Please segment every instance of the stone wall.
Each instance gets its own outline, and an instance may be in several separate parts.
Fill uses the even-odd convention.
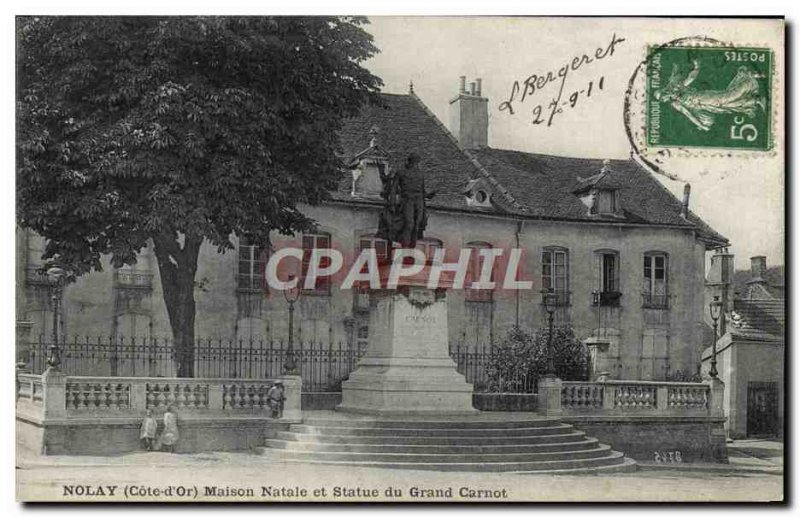
[[[283,416],[273,420],[266,393],[274,380],[222,379],[192,379],[100,377],[70,377],[52,368],[42,375],[17,373],[16,408],[16,427],[19,446],[39,454],[106,455],[142,450],[139,435],[145,411],[150,410],[162,428],[165,409],[172,405],[177,417],[180,437],[175,452],[243,450],[260,446],[275,430],[287,429],[289,424],[301,420],[300,378],[291,376],[280,378],[286,388]]]
[[[724,408],[728,419],[726,426],[728,436],[733,439],[747,438],[748,386],[749,382],[774,382],[777,388],[777,419],[776,428],[780,434],[784,426],[784,371],[785,353],[784,342],[778,338],[761,334],[762,339],[758,339],[759,333],[749,337],[728,333],[717,342],[717,366],[720,378],[726,385]],[[703,372],[710,370],[710,348],[703,353]]]
[[[715,463],[727,463],[727,450],[723,427],[725,418],[699,417],[651,416],[572,416],[564,417],[564,421],[571,423],[588,435],[638,461],[651,462],[659,461],[658,457],[667,458],[664,462],[675,462],[678,457],[682,463],[710,462]]]

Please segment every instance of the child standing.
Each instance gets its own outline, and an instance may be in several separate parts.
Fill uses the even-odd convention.
[[[172,405],[168,406],[164,415],[164,429],[160,438],[160,442],[163,450],[170,452],[174,452],[174,447],[179,438],[179,434],[177,424],[177,416]]]
[[[147,409],[144,420],[142,422],[140,434],[140,439],[145,450],[152,451],[157,430],[157,421],[152,415],[152,410]]]
[[[267,394],[268,403],[271,409],[271,418],[280,418],[282,415],[284,402],[286,398],[284,394],[284,387],[282,381],[276,381],[270,389]]]

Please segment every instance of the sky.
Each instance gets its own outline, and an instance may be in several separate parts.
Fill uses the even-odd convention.
[[[749,256],[766,255],[769,266],[784,263],[784,161],[782,85],[783,73],[783,29],[779,20],[696,19],[468,17],[372,17],[368,28],[381,52],[365,65],[384,80],[383,92],[407,93],[412,80],[415,92],[445,125],[449,118],[449,102],[457,93],[461,74],[470,82],[481,77],[483,96],[489,98],[489,146],[564,156],[621,159],[629,158],[632,149],[623,124],[624,99],[629,80],[644,56],[647,46],[661,44],[681,37],[702,35],[735,45],[764,46],[775,50],[774,119],[775,148],[769,153],[747,151],[736,153],[705,151],[669,157],[660,167],[674,179],[657,176],[667,188],[680,198],[685,182],[692,184],[690,208],[731,242],[737,269],[749,269]],[[509,98],[514,80],[521,82],[532,74],[545,76],[584,54],[594,56],[598,48],[605,49],[605,56],[569,72],[564,82],[564,94],[594,86],[592,96],[579,96],[575,105],[554,116],[550,125],[547,103],[558,94],[560,82],[549,83],[520,103],[518,93],[512,105],[515,114],[500,109],[501,103]],[[532,124],[535,106],[542,105],[542,124]],[[635,90],[634,102],[643,99]],[[612,39],[619,40],[609,52]]]

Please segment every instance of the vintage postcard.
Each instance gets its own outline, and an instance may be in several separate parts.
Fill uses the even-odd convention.
[[[19,502],[596,502],[779,502],[784,500],[785,230],[785,27],[783,18],[677,18],[248,16],[100,17],[17,16],[16,23],[16,491]]]

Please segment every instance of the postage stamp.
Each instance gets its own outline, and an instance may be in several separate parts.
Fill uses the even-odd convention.
[[[692,147],[766,151],[772,148],[771,119],[772,66],[773,58],[771,50],[763,48],[713,47],[661,47],[652,49],[648,59],[647,76],[647,146],[652,147]]]

